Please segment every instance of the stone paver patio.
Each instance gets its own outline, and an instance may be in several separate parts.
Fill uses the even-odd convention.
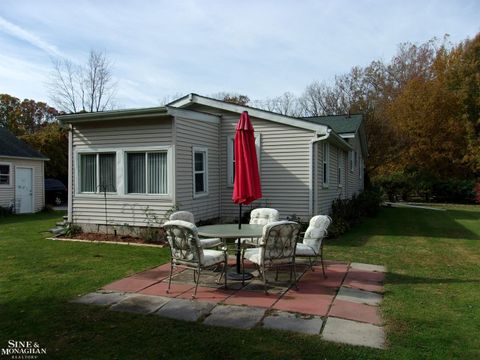
[[[385,267],[377,265],[325,261],[327,278],[322,275],[321,266],[314,266],[314,272],[302,265],[297,266],[298,289],[288,287],[288,272],[280,272],[278,281],[274,281],[274,271],[269,278],[269,294],[264,294],[263,285],[256,277],[242,286],[241,282],[229,281],[229,289],[225,290],[214,281],[219,273],[207,272],[202,275],[196,299],[192,300],[194,287],[192,270],[177,270],[172,280],[171,291],[167,293],[168,280],[170,265],[166,264],[128,277],[107,285],[97,292],[87,294],[72,301],[78,303],[107,306],[112,310],[155,315],[186,321],[200,321],[207,325],[246,329],[258,327],[291,331],[321,336],[324,340],[385,349],[385,337],[381,315],[378,307],[383,298],[383,286]]]

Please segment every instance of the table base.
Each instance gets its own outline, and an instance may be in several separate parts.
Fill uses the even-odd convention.
[[[243,279],[248,280],[252,279],[253,277],[253,275],[249,272],[245,272],[245,274],[239,273],[238,273],[234,270],[235,271],[227,272],[227,278],[230,280],[238,281],[242,281]]]

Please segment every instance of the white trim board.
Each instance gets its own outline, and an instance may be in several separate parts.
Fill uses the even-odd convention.
[[[326,134],[328,129],[326,125],[315,124],[302,120],[284,115],[272,113],[264,110],[228,103],[218,100],[205,97],[195,94],[189,94],[189,95],[174,101],[167,105],[171,107],[182,108],[194,103],[240,114],[246,110],[251,116],[276,122],[296,127],[318,132],[321,134]]]

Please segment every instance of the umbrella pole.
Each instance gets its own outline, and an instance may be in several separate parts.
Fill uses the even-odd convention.
[[[241,243],[241,238],[238,238],[237,241],[236,261],[236,268],[237,274],[241,274],[240,263]],[[238,224],[238,228],[241,229],[241,225],[242,209],[242,204],[239,204],[239,211]]]
[[[242,204],[239,204],[239,211],[238,224],[238,228],[241,229],[241,225],[242,211]]]

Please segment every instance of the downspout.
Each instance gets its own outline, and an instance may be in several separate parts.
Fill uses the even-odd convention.
[[[68,218],[68,223],[72,223],[73,198],[73,141],[73,128],[72,124],[69,124],[68,143],[68,201],[68,214],[67,212]]]
[[[314,172],[315,168],[314,144],[320,141],[326,140],[330,135],[332,129],[327,129],[327,133],[319,137],[311,139],[309,143],[309,160],[310,158],[309,171],[309,212],[310,216],[314,216],[314,198],[315,194],[314,187],[314,180],[315,176]]]

